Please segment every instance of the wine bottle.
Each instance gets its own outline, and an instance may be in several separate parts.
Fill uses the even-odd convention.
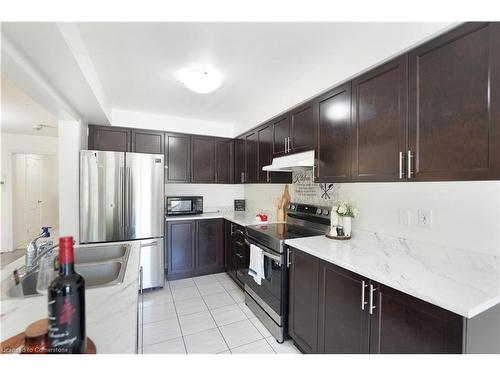
[[[74,263],[74,258],[73,237],[61,237],[59,240],[59,274],[51,283],[48,289],[49,345],[49,353],[56,353],[65,354],[74,353],[86,353],[85,306],[85,282],[82,276],[75,272]]]

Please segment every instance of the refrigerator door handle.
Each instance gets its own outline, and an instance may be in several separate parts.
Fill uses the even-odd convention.
[[[124,207],[125,205],[124,211],[125,211],[124,215],[125,223],[125,237],[127,240],[130,236],[129,230],[130,226],[130,199],[131,195],[130,178],[130,167],[125,167],[125,186]]]
[[[119,223],[122,230],[123,232],[124,230],[124,202],[123,204],[124,194],[123,192],[124,188],[124,167],[119,167],[119,188],[118,186],[119,193],[118,191],[119,197],[118,201],[119,203]]]

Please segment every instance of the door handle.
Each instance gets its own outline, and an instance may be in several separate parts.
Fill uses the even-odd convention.
[[[141,244],[140,246],[141,248],[154,246],[158,245],[158,241],[156,241],[149,243],[145,244]]]
[[[37,200],[37,203],[42,203],[44,201],[40,200]]]
[[[405,174],[403,170],[404,168],[404,154],[403,152],[399,152],[399,179],[403,179]]]
[[[407,169],[408,179],[410,179],[412,178],[414,173],[413,174],[412,167],[412,160],[414,156],[412,154],[411,150],[408,150],[407,153]]]
[[[365,301],[365,290],[367,286],[365,281],[363,279],[361,286],[362,290],[361,297],[361,310],[363,310],[365,309],[365,305],[369,303]]]
[[[373,315],[373,311],[375,310],[376,306],[374,306],[374,293],[377,289],[373,287],[373,286],[370,282],[370,289],[369,294],[370,292],[369,299],[369,314],[372,315]]]

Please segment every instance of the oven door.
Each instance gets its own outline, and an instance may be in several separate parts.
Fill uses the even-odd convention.
[[[261,285],[257,284],[252,276],[248,274],[248,265],[245,270],[244,277],[245,290],[280,327],[283,323],[284,310],[283,299],[284,277],[285,279],[284,271],[286,267],[284,254],[280,254],[246,237],[245,241],[247,245],[254,244],[263,250],[264,262],[264,277],[261,281]]]

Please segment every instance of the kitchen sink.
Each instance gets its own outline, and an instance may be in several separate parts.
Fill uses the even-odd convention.
[[[80,247],[75,248],[75,269],[85,280],[86,289],[119,284],[123,282],[130,249],[130,245],[96,245],[98,246]],[[21,282],[23,289],[23,293],[25,297],[36,296],[40,295],[36,289],[38,269],[21,277]],[[5,293],[6,297],[13,297],[16,295],[13,289],[7,289]]]
[[[103,246],[82,247],[78,247],[74,249],[75,261],[76,264],[83,263],[99,262],[119,259],[122,258],[126,255],[128,256],[128,252],[131,246],[127,245],[101,245]]]

